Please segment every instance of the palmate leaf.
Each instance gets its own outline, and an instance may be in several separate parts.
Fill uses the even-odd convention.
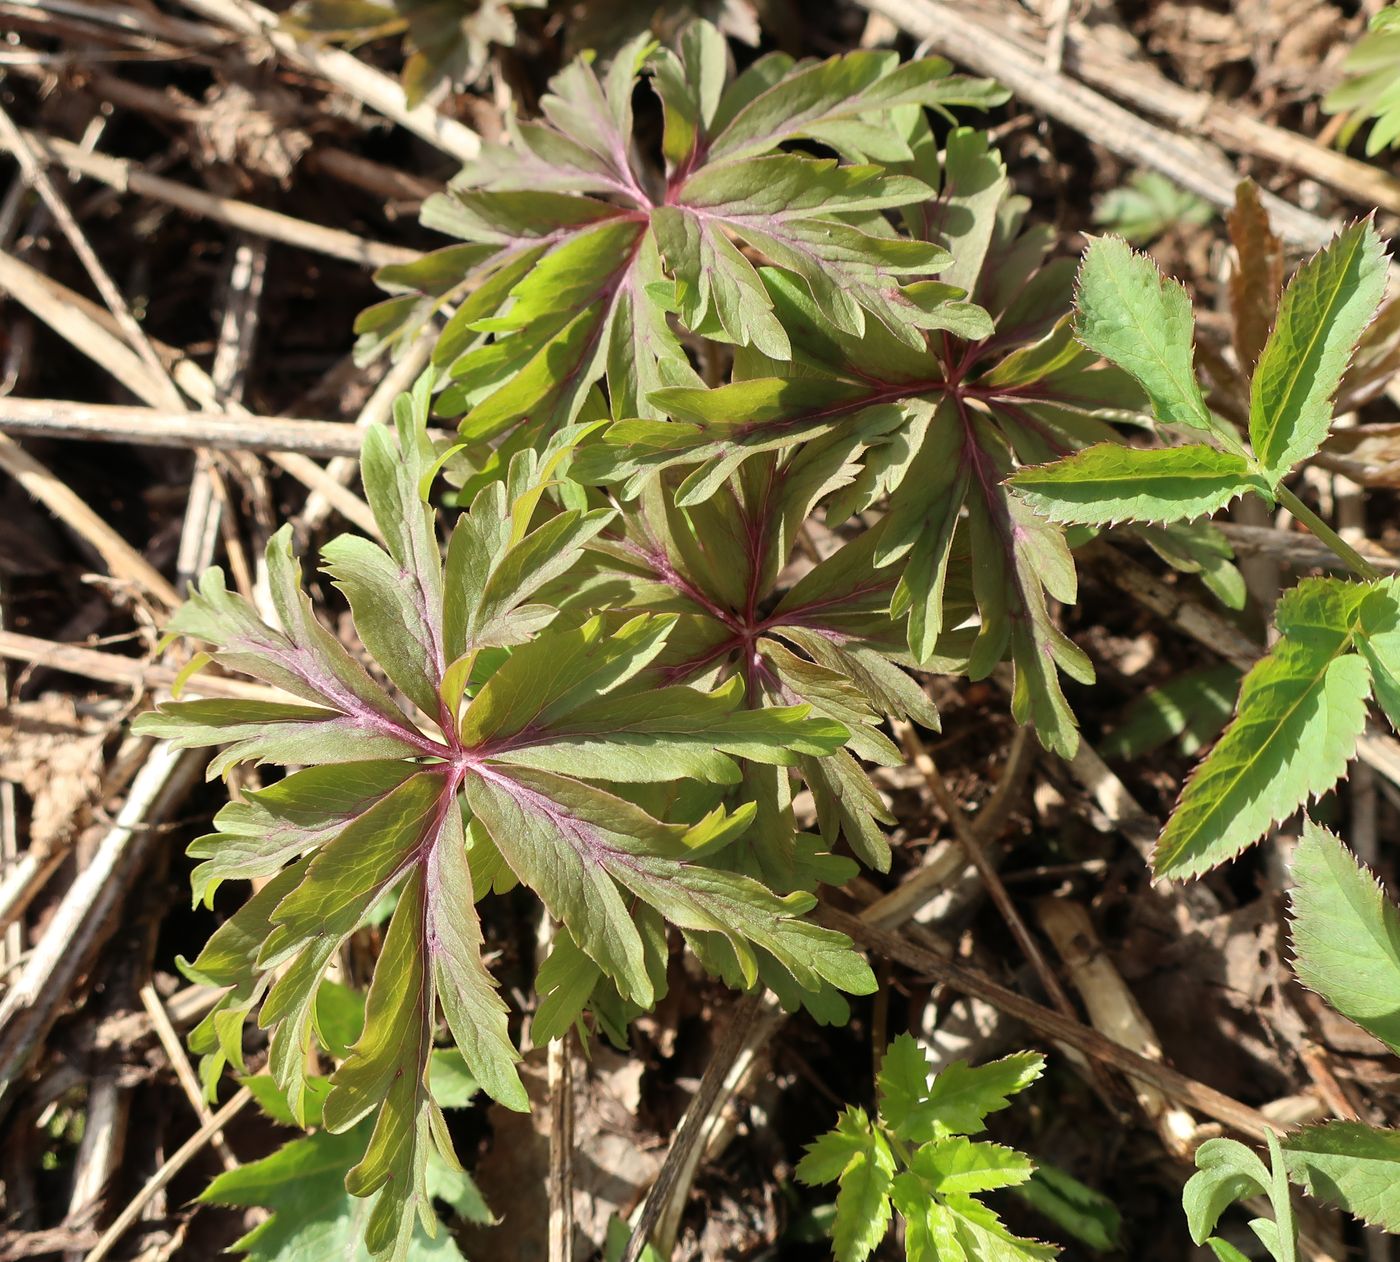
[[[512,121],[507,144],[488,147],[447,193],[424,204],[424,223],[468,242],[382,272],[379,281],[397,295],[360,317],[363,355],[413,335],[434,311],[456,305],[434,357],[451,379],[438,410],[462,418],[463,436],[478,445],[504,438],[520,446],[580,415],[595,382],[605,377],[612,417],[659,416],[652,394],[663,386],[701,384],[666,318],[673,311],[693,333],[786,357],[789,339],[745,248],[789,270],[841,328],[857,335],[871,320],[913,345],[921,328],[942,327],[949,291],[923,278],[949,264],[938,243],[898,237],[880,211],[924,199],[931,191],[917,177],[888,168],[911,154],[901,123],[911,108],[995,104],[1006,95],[988,83],[949,75],[949,63],[933,57],[901,67],[894,53],[861,50],[812,64],[770,53],[735,79],[724,39],[712,25],[699,20],[684,29],[674,53],[640,38],[620,49],[602,78],[587,61],[576,61],[553,78],[538,121]],[[645,164],[633,139],[632,98],[641,74],[648,76],[665,112],[660,174]],[[797,141],[818,145],[847,161],[782,148]]]
[[[330,569],[349,598],[359,636],[418,714],[411,718],[315,618],[283,535],[268,550],[279,631],[209,574],[171,627],[212,644],[214,659],[311,703],[247,710],[247,703],[171,702],[139,720],[139,729],[187,745],[233,741],[218,765],[253,760],[303,764],[305,768],[219,815],[217,833],[196,843],[201,894],[226,878],[271,877],[187,967],[192,977],[229,989],[191,1041],[209,1057],[206,1082],[227,1062],[241,1066],[241,1024],[254,1008],[271,1034],[269,1066],[299,1123],[319,1111],[333,1135],[368,1125],[368,1144],[345,1180],[351,1194],[376,1198],[364,1231],[370,1252],[404,1258],[417,1221],[431,1230],[430,1154],[455,1165],[448,1133],[427,1079],[440,1017],[481,1088],[509,1107],[526,1108],[503,1004],[483,963],[473,867],[494,886],[493,863],[535,891],[588,959],[626,999],[646,1006],[655,994],[656,928],[669,919],[699,945],[723,944],[743,985],[757,982],[761,957],[798,991],[873,989],[873,978],[846,938],[800,919],[815,902],[806,892],[775,894],[750,876],[716,864],[753,821],[753,805],[729,811],[723,799],[746,765],[779,767],[832,754],[848,738],[845,726],[795,705],[745,710],[740,680],[708,692],[676,686],[657,692],[646,673],[676,627],[674,616],[646,614],[564,621],[534,597],[574,563],[611,514],[570,508],[539,519],[562,452],[522,453],[474,502],[443,557],[422,491],[433,457],[425,432],[430,378],[396,409],[398,449],[371,430],[362,465],[363,481],[387,548],[344,539],[326,548]],[[307,1073],[324,970],[346,940],[390,891],[398,896],[367,996],[364,1027],[321,1094]],[[668,821],[632,801],[650,784],[680,775],[714,787],[705,808]]]
[[[843,732],[845,749],[824,758],[814,746],[793,745],[793,761],[815,800],[820,832],[829,849],[844,838],[858,858],[881,870],[889,865],[889,846],[878,825],[888,818],[883,804],[856,759],[895,764],[900,752],[878,726],[888,716],[937,726],[937,713],[906,670],[908,655],[885,614],[894,584],[889,572],[872,571],[871,558],[877,535],[861,536],[785,587],[780,581],[794,547],[796,530],[821,490],[850,476],[841,447],[816,443],[784,462],[753,460],[706,502],[689,509],[675,506],[671,477],[650,480],[624,519],[591,546],[591,579],[566,598],[583,606],[606,600],[617,608],[675,618],[674,629],[649,670],[656,686],[646,704],[696,685],[745,696],[753,720],[796,704],[810,706],[812,731],[820,715],[832,733]],[[806,888],[798,879],[800,846],[792,811],[793,788],[787,776],[751,766],[744,791],[759,806],[750,846],[752,873],[783,890]],[[696,738],[708,745],[713,739],[697,728]]]
[[[834,325],[808,289],[787,272],[765,268],[761,278],[791,345],[791,363],[749,348],[738,355],[735,382],[712,390],[675,385],[651,396],[671,420],[623,419],[606,429],[602,444],[584,448],[574,467],[579,478],[613,483],[632,498],[660,471],[686,470],[675,495],[683,507],[704,504],[747,460],[777,460],[779,468],[812,443],[845,451],[853,469],[825,504],[829,523],[878,505],[887,511],[872,561],[895,580],[890,609],[907,623],[909,648],[916,662],[944,656],[939,639],[964,620],[946,598],[950,557],[973,552],[979,632],[967,663],[973,677],[983,677],[1009,654],[1016,668],[1015,715],[1034,722],[1046,746],[1071,753],[1078,735],[1058,680],[1060,671],[1087,683],[1093,676],[1088,660],[1054,625],[1051,603],[1076,599],[1075,570],[1061,532],[1033,513],[1002,484],[1019,464],[1036,464],[1116,436],[1108,420],[1141,408],[1141,395],[1122,372],[1099,364],[1061,321],[1072,279],[1066,261],[1044,261],[1050,238],[1038,229],[1023,230],[1024,207],[1012,198],[1000,158],[979,134],[961,128],[950,134],[942,162],[926,128],[914,130],[915,170],[928,184],[942,183],[939,198],[903,211],[914,232],[945,245],[955,257],[949,276],[972,292],[949,291],[934,330],[913,347],[870,319],[859,337]]]
[[[1136,245],[1145,245],[1178,225],[1196,227],[1209,223],[1214,214],[1213,207],[1157,171],[1141,170],[1130,176],[1126,183],[1100,196],[1094,205],[1094,223]]]
[[[1346,1016],[1400,1054],[1400,911],[1388,900],[1376,879],[1359,863],[1336,836],[1308,820],[1293,860],[1292,939],[1298,978]]]

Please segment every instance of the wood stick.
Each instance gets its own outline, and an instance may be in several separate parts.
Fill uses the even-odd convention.
[[[1164,1058],[1161,1044],[1144,1013],[1104,949],[1085,907],[1067,898],[1045,898],[1037,904],[1037,915],[1044,930],[1055,946],[1083,1000],[1093,1027],[1118,1043],[1158,1062]],[[1189,1112],[1172,1103],[1158,1087],[1138,1081],[1135,1094],[1140,1108],[1157,1130],[1167,1150],[1180,1159],[1189,1160],[1194,1152],[1197,1125]]]
[[[105,368],[138,397],[153,403],[157,388],[146,366],[102,323],[100,308],[21,261],[0,252],[0,289],[4,289],[67,340]],[[302,454],[269,452],[269,459],[309,488],[320,491],[338,511],[372,537],[378,537],[378,529],[367,504]],[[173,359],[172,376],[182,391],[204,410],[226,411],[246,420],[253,414],[237,404],[222,404],[208,374],[173,348],[168,353]]]
[[[159,383],[166,406],[178,406],[180,398],[145,332],[134,317],[125,299],[101,262],[66,203],[49,178],[37,154],[26,136],[21,133],[4,109],[0,107],[0,141],[16,158],[26,182],[38,193],[90,277],[129,344],[143,361]],[[84,147],[72,145],[73,151],[87,158],[93,157]]]
[[[116,911],[160,836],[158,828],[196,781],[208,758],[208,751],[178,751],[164,741],[153,746],[111,828],[98,845],[91,861],[78,875],[52,914],[44,933],[0,1003],[0,1100],[7,1098],[30,1063],[46,1033],[59,1016],[78,977],[111,930]]]
[[[135,585],[171,610],[181,603],[174,587],[130,544],[89,507],[87,501],[74,492],[44,465],[4,434],[0,434],[0,467],[24,487],[27,492],[92,549],[115,578]]]
[[[236,199],[222,197],[152,174],[126,160],[100,154],[90,154],[65,140],[25,130],[22,135],[38,157],[117,190],[156,200],[249,233],[372,268],[412,261],[420,256],[418,251],[362,238],[348,231],[330,228]],[[5,148],[12,147],[0,136]]]
[[[1213,205],[1232,207],[1239,174],[1216,145],[1194,142],[1159,128],[1064,72],[1052,73],[1041,57],[1030,55],[978,14],[974,6],[954,5],[937,0],[860,0],[865,7],[887,17],[912,34],[979,73],[995,78],[1028,104],[1084,134],[1133,165],[1152,167]],[[1260,197],[1280,234],[1297,246],[1314,250],[1326,244],[1338,227],[1265,191]]]
[[[148,982],[140,988],[139,996],[175,1075],[202,1126],[211,1123],[213,1114],[207,1103],[183,1045],[154,986]],[[216,1131],[211,1138],[212,1145],[218,1153],[225,1170],[237,1169],[239,1163],[221,1131]]]
[[[1377,206],[1400,214],[1400,181],[1382,165],[1359,160],[1312,138],[1260,120],[1212,94],[1188,89],[1160,72],[1146,54],[1129,55],[1081,21],[1069,21],[1064,30],[1064,57],[1061,65],[1051,65],[1148,114],[1165,121],[1186,134],[1207,136],[1228,151],[1259,157],[1299,172],[1368,207]],[[975,22],[994,30],[1032,55],[1055,31],[1022,6],[987,1],[968,11]],[[1114,34],[1126,36],[1120,27]]]
[[[1068,1045],[1140,1081],[1151,1083],[1168,1095],[1255,1139],[1262,1139],[1273,1126],[1263,1114],[1209,1086],[1125,1048],[1092,1029],[1005,988],[985,975],[924,948],[900,935],[877,929],[856,916],[830,908],[822,909],[821,921],[848,934],[856,943],[938,980],[963,994],[984,1000],[1000,1011],[1034,1029],[1043,1036]]]
[[[0,630],[0,658],[25,662],[139,690],[169,689],[174,683],[178,672],[169,667],[149,663],[139,658],[127,657]],[[294,700],[279,690],[243,680],[223,677],[205,670],[191,677],[185,684],[185,690],[193,695],[282,702]]]
[[[1032,967],[1055,1008],[1068,1018],[1075,1019],[1077,1015],[1067,993],[1005,888],[996,869],[984,852],[984,840],[977,836],[960,803],[955,800],[933,758],[910,722],[901,720],[895,722],[894,729],[911,763],[920,772],[936,803],[947,819],[968,860],[977,871],[979,877],[1025,957]]]
[[[85,1258],[83,1262],[102,1262],[131,1227],[137,1222],[146,1206],[253,1098],[251,1091],[244,1086],[160,1167],[108,1228]]]

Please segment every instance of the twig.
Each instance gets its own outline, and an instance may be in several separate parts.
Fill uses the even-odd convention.
[[[101,322],[94,304],[11,255],[0,251],[0,288],[73,345],[98,363],[132,393],[157,406],[161,397],[159,379],[139,357]]]
[[[65,202],[49,179],[27,137],[20,132],[4,109],[0,106],[0,141],[16,158],[27,183],[36,190],[67,239],[129,343],[163,387],[166,406],[179,406],[180,400],[178,392],[170,381],[149,339],[132,314],[125,299],[99,259]],[[92,156],[83,147],[70,145],[72,152],[88,161]]]
[[[138,586],[172,610],[181,602],[176,590],[145,558],[89,507],[87,501],[75,493],[48,469],[5,434],[0,434],[0,467],[92,549],[114,577]]]
[[[68,1221],[95,1223],[100,1214],[104,1192],[120,1161],[127,1134],[129,1113],[127,1094],[115,1073],[109,1068],[98,1073],[88,1085],[83,1135],[74,1162],[75,1172],[70,1191]],[[66,1251],[63,1262],[76,1262],[82,1258],[85,1245]]]
[[[216,1135],[254,1098],[247,1087],[241,1089],[161,1166],[102,1235],[92,1250],[86,1256],[83,1262],[101,1262],[139,1218],[145,1207],[204,1147]]]
[[[131,391],[148,402],[154,401],[156,388],[145,365],[103,325],[100,310],[79,295],[18,260],[0,252],[0,289],[6,290],[54,330],[109,371]],[[302,454],[272,452],[269,459],[309,488],[320,490],[340,513],[375,538],[379,530],[366,504]],[[180,389],[204,410],[224,411],[210,377],[194,363],[173,350],[168,352],[174,359],[172,375]],[[242,406],[228,405],[227,410],[244,420],[253,415]]]
[[[372,268],[412,261],[418,257],[418,251],[366,239],[340,229],[333,229],[235,199],[223,197],[157,176],[126,160],[100,154],[90,154],[65,140],[28,131],[21,133],[39,157],[118,190],[159,201],[255,235]]]
[[[152,664],[138,658],[126,657],[6,631],[0,631],[0,658],[27,662],[93,679],[125,686],[137,690],[169,689],[179,673],[170,667]],[[223,677],[204,669],[186,681],[185,690],[194,695],[286,702],[291,698],[279,690],[242,680]]]
[[[1204,645],[1241,670],[1247,670],[1257,661],[1261,651],[1258,645],[1223,616],[1191,597],[1187,592],[1171,587],[1120,549],[1096,540],[1082,550],[1082,554],[1099,563],[1098,572],[1108,581],[1138,602]]]
[[[1064,898],[1045,898],[1037,904],[1037,913],[1043,929],[1054,944],[1084,1002],[1093,1027],[1120,1044],[1156,1061],[1162,1060],[1162,1046],[1145,1015],[1107,955],[1084,906]],[[1135,1093],[1139,1106],[1157,1130],[1169,1152],[1182,1159],[1191,1157],[1198,1127],[1188,1111],[1172,1105],[1157,1087],[1138,1081]]]
[[[352,430],[356,454],[367,429],[375,425],[387,423],[391,415],[395,397],[410,388],[429,361],[436,338],[437,329],[431,324],[410,343],[396,362],[391,365],[362,407]],[[330,507],[330,501],[322,491],[312,491],[294,522],[294,528],[299,537],[316,530],[323,524]],[[357,461],[350,453],[344,453],[331,460],[324,471],[327,479],[343,484],[349,481],[357,471]]]
[[[141,9],[107,0],[7,0],[6,7],[71,16],[90,23],[108,26],[132,36],[147,37],[154,33],[175,44],[204,48],[216,48],[228,42],[221,32],[205,25],[176,18],[154,9]]]
[[[1032,967],[1055,1008],[1071,1019],[1078,1018],[1073,1004],[1009,895],[996,870],[985,854],[982,840],[976,835],[961,806],[953,797],[933,758],[912,726],[906,720],[895,723],[895,730],[908,757],[919,772],[958,839],[967,858],[977,871],[978,875],[1025,957]]]
[[[208,1125],[213,1116],[184,1048],[160,998],[151,983],[147,982],[140,988],[139,996],[179,1083],[202,1125]],[[238,1159],[229,1147],[222,1132],[214,1132],[211,1141],[227,1171],[238,1167]]]
[[[1228,150],[1273,161],[1327,185],[1358,202],[1400,213],[1400,180],[1382,166],[1353,158],[1329,145],[1322,137],[1311,138],[1262,121],[1215,95],[1186,88],[1161,73],[1147,55],[1126,55],[1112,42],[1096,35],[1096,27],[1070,20],[1065,35],[1064,64],[1070,74],[1147,113],[1164,120],[1188,134],[1209,137]],[[1060,14],[1057,1],[1049,23],[1041,23],[1023,7],[982,1],[971,16],[1032,53],[1054,37]],[[1113,34],[1127,36],[1120,26]]]
[[[30,1061],[45,1033],[57,1018],[73,984],[111,928],[112,917],[129,886],[141,870],[159,833],[155,831],[193,784],[209,756],[203,751],[178,751],[163,741],[153,747],[150,757],[136,777],[112,827],[99,844],[90,863],[78,875],[51,916],[44,933],[9,991],[0,1000],[0,1100],[7,1096]]]
[[[298,39],[280,27],[277,14],[248,0],[180,0],[185,7],[240,33],[261,39],[285,57],[334,84],[379,113],[396,122],[464,164],[477,158],[481,141],[469,128],[423,104],[409,109],[402,87],[393,79],[342,50]]]
[[[1025,102],[1070,126],[1134,165],[1154,167],[1185,189],[1220,207],[1232,206],[1238,174],[1218,148],[1166,132],[1065,73],[1052,73],[1041,58],[1022,49],[998,30],[996,24],[979,16],[973,6],[954,5],[937,0],[861,0],[865,7],[889,17],[906,30],[982,74],[996,78]],[[1276,227],[1287,240],[1307,248],[1319,248],[1332,236],[1335,226],[1265,192],[1261,197]]]
[[[550,1042],[547,1053],[547,1069],[550,1115],[548,1189],[549,1212],[548,1251],[549,1262],[571,1262],[574,1230],[573,1195],[574,1113],[573,1073],[570,1030],[565,1035]]]
[[[242,403],[248,363],[251,359],[259,324],[259,310],[267,259],[267,244],[263,239],[240,234],[234,240],[227,289],[211,378],[217,390],[231,401]],[[176,567],[178,583],[182,589],[213,563],[217,535],[222,524],[227,556],[239,590],[247,599],[252,597],[252,579],[242,543],[232,528],[227,509],[227,489],[210,449],[200,448],[192,477]]]
[[[1334,570],[1347,568],[1331,549],[1308,534],[1221,521],[1216,526],[1240,555],[1269,555],[1288,565],[1296,567],[1315,567]],[[1384,550],[1372,540],[1355,541],[1363,558],[1378,569],[1392,572],[1400,568],[1400,559]]]
[[[686,1169],[694,1170],[693,1155],[704,1134],[706,1121],[723,1089],[748,1034],[754,1026],[768,1000],[765,991],[743,995],[732,1005],[724,1032],[714,1050],[672,1142],[665,1159],[635,1218],[630,1238],[620,1262],[638,1262],[653,1233],[670,1193]]]
[[[921,947],[901,936],[874,928],[856,916],[826,907],[820,919],[845,933],[868,949],[913,968],[964,994],[982,1000],[1048,1038],[1066,1044],[1138,1080],[1154,1084],[1165,1093],[1243,1133],[1261,1139],[1272,1126],[1261,1113],[1211,1087],[1123,1047],[1090,1028],[1003,987],[985,975]]]
[[[652,1242],[662,1259],[673,1256],[687,1200],[702,1161],[717,1157],[732,1134],[726,1127],[726,1119],[732,1112],[727,1105],[761,1072],[774,1036],[788,1017],[776,1000],[769,992],[731,1057],[721,1085],[705,1114],[697,1123],[698,1140],[691,1148],[669,1189],[652,1234]]]

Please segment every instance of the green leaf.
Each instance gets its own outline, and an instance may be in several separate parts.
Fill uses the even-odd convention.
[[[1204,445],[1145,450],[1101,443],[1049,465],[1020,469],[1008,482],[1033,509],[1054,521],[1098,525],[1127,521],[1167,523],[1213,514],[1255,485],[1244,457]]]
[[[1133,173],[1125,184],[1098,197],[1094,209],[1094,222],[1135,245],[1144,245],[1176,226],[1200,226],[1209,222],[1215,213],[1209,204],[1156,171],[1144,170]]]
[[[1188,1181],[1183,1191],[1183,1203],[1192,1239],[1197,1244],[1204,1243],[1227,1208],[1236,1201],[1252,1195],[1269,1195],[1272,1178],[1268,1169],[1254,1152],[1235,1139],[1209,1139],[1198,1148],[1195,1156],[1197,1171]]]
[[[1009,1106],[1010,1097],[1028,1088],[1044,1071],[1045,1059],[1037,1053],[1021,1052],[972,1068],[963,1061],[954,1061],[938,1073],[908,1129],[911,1135],[973,1135],[985,1130],[985,1117]]]
[[[1312,1196],[1331,1205],[1335,1205],[1372,1226],[1391,1233],[1400,1233],[1400,1131],[1370,1127],[1358,1122],[1337,1121],[1305,1128],[1288,1136],[1283,1143],[1289,1175]]]
[[[1240,672],[1232,666],[1222,665],[1185,672],[1160,687],[1149,690],[1130,704],[1120,720],[1099,744],[1099,752],[1104,758],[1138,759],[1176,738],[1182,754],[1195,755],[1221,731],[1233,713],[1241,679]]]
[[[891,1216],[890,1192],[896,1169],[895,1158],[888,1143],[878,1128],[872,1127],[864,1111],[853,1107],[844,1110],[836,1128],[811,1144],[794,1172],[799,1181],[809,1184],[840,1182],[832,1231],[834,1251],[840,1262],[864,1262],[885,1235]]]
[[[1326,792],[1342,775],[1364,727],[1370,681],[1364,660],[1351,651],[1364,587],[1327,580],[1309,580],[1292,591],[1280,605],[1278,619],[1284,635],[1272,652],[1252,668],[1243,681],[1236,716],[1218,743],[1193,772],[1153,854],[1155,873],[1164,877],[1193,877],[1232,858],[1311,798]]]
[[[1400,911],[1388,900],[1374,876],[1361,865],[1336,836],[1308,820],[1293,859],[1292,938],[1298,977],[1332,1006],[1400,1054]]]
[[[365,1221],[375,1206],[346,1192],[345,1175],[363,1153],[369,1136],[368,1123],[340,1135],[324,1131],[289,1141],[271,1155],[218,1175],[198,1199],[205,1203],[273,1211],[268,1219],[241,1238],[233,1247],[254,1262],[305,1262],[310,1258],[338,1258],[356,1262],[369,1262],[372,1256],[363,1239]],[[435,1196],[449,1203],[460,1216],[477,1223],[491,1223],[492,1216],[467,1176],[435,1164],[428,1180]],[[411,1257],[450,1262],[462,1262],[463,1257],[448,1234],[437,1227],[433,1237],[420,1227],[411,1239]]]
[[[1028,1181],[1015,1188],[1016,1195],[1035,1210],[1091,1249],[1105,1252],[1119,1248],[1122,1229],[1122,1216],[1113,1200],[1076,1179],[1058,1166],[1040,1161]]]
[[[1091,242],[1080,268],[1078,280],[1076,335],[1086,345],[1132,374],[1145,390],[1160,421],[1204,433],[1216,432],[1196,377],[1193,348],[1194,324],[1189,296],[1179,283],[1164,279],[1153,261],[1132,251],[1124,241],[1104,237]]]
[[[1275,325],[1261,354],[1252,380],[1250,406],[1250,438],[1263,474],[1275,484],[1298,464],[1318,452],[1332,422],[1332,401],[1355,347],[1385,293],[1387,268],[1381,242],[1369,220],[1346,229],[1297,273],[1284,292]]]
[[[1346,77],[1323,98],[1323,108],[1330,113],[1349,112],[1353,117],[1342,130],[1339,144],[1350,138],[1363,120],[1375,119],[1365,145],[1366,156],[1373,157],[1388,147],[1394,147],[1400,135],[1400,104],[1396,100],[1395,84],[1400,73],[1400,24],[1396,20],[1396,6],[1390,5],[1372,14],[1368,30],[1350,51],[1343,65]]]
[[[1030,1159],[1022,1154],[998,1144],[974,1142],[963,1135],[926,1143],[915,1152],[910,1168],[935,1192],[942,1194],[973,1194],[1021,1184],[1031,1177],[1034,1167]]]
[[[489,64],[492,45],[510,47],[516,42],[516,25],[512,8],[538,7],[539,0],[481,0],[466,9],[454,0],[385,0],[380,4],[363,0],[298,0],[282,20],[291,32],[303,38],[342,41],[353,44],[402,33],[406,58],[401,77],[409,109],[418,105],[439,86],[461,86],[476,82]]]
[[[423,222],[468,242],[380,272],[378,281],[397,296],[364,314],[358,326],[365,355],[415,336],[436,311],[459,304],[433,357],[453,379],[438,401],[444,415],[465,415],[461,432],[485,465],[495,458],[487,444],[506,437],[517,449],[577,420],[603,378],[613,419],[661,417],[653,393],[700,382],[668,321],[673,312],[687,332],[787,358],[789,339],[742,244],[789,271],[839,326],[858,334],[870,313],[896,337],[916,346],[920,328],[945,328],[952,290],[922,278],[950,262],[941,245],[897,236],[880,211],[929,199],[932,190],[918,178],[889,168],[912,157],[907,128],[923,106],[984,108],[1006,98],[993,84],[949,75],[949,63],[933,57],[901,66],[895,53],[860,50],[813,65],[770,56],[732,82],[724,38],[714,26],[699,20],[683,28],[676,52],[654,49],[644,34],[619,51],[603,76],[586,58],[574,61],[551,80],[537,122],[508,121],[506,144],[489,144],[447,192],[424,203]],[[650,176],[649,132],[634,135],[632,102],[642,73],[649,71],[664,113],[659,159],[663,188]],[[837,159],[779,148],[797,142],[837,153]]]
[[[881,1122],[892,1129],[898,1137],[907,1138],[914,1134],[920,1110],[927,1099],[931,1067],[926,1055],[915,1038],[907,1033],[901,1033],[888,1045],[876,1078],[879,1097],[879,1114]]]
[[[1006,100],[1006,93],[985,81],[948,80],[949,63],[940,58],[927,58],[898,67],[897,58],[888,52],[863,50],[833,57],[814,65],[805,66],[749,100],[730,117],[722,101],[716,122],[717,134],[710,151],[712,159],[733,159],[765,152],[785,141],[821,133],[820,129],[832,122],[871,114],[878,115],[905,103],[932,105],[969,101],[988,106]]]

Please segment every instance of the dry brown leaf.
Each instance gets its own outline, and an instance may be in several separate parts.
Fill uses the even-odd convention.
[[[0,778],[17,784],[31,799],[30,844],[45,847],[62,841],[79,807],[94,798],[100,786],[102,745],[108,730],[106,723],[79,716],[73,698],[48,692],[36,700],[15,702],[0,711]]]

